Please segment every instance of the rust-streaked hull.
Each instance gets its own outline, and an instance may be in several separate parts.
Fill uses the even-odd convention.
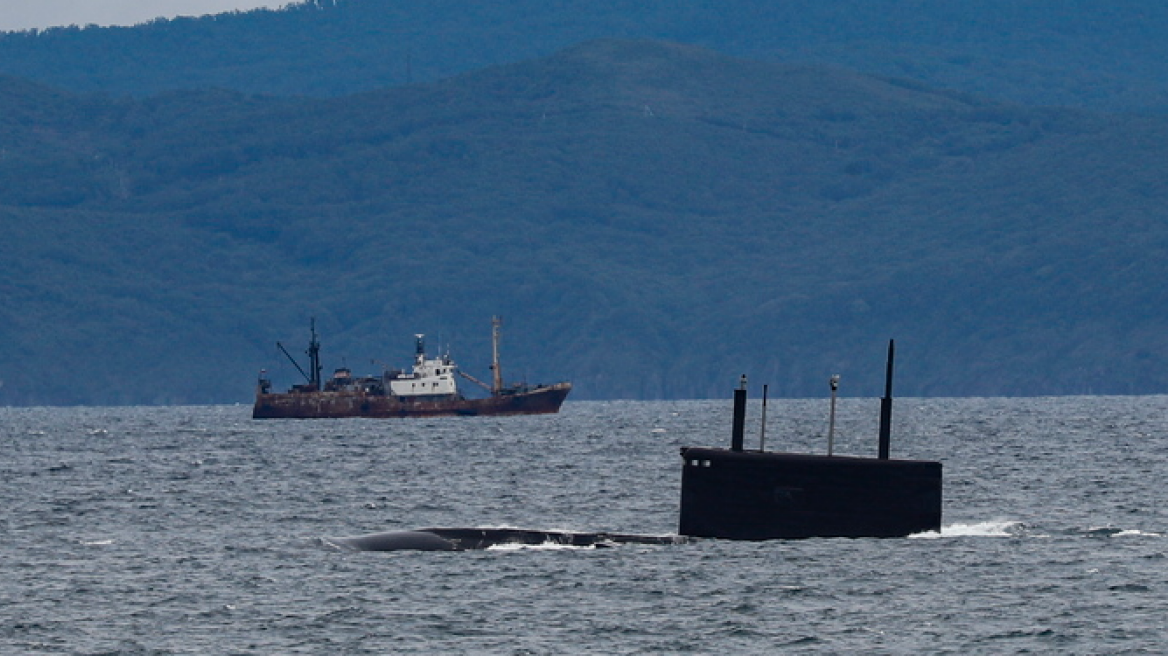
[[[492,416],[550,414],[557,413],[571,389],[570,382],[532,388],[527,391],[478,399],[451,398],[424,400],[415,400],[394,396],[367,394],[359,391],[317,392],[257,393],[252,417],[256,419],[288,418],[293,419],[338,418],[393,418],[455,416]]]

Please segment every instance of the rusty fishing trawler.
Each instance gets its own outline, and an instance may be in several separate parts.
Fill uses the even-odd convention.
[[[253,413],[253,419],[379,418],[527,415],[557,413],[571,389],[571,382],[532,386],[525,384],[504,385],[499,362],[499,336],[501,320],[496,316],[492,321],[492,362],[493,384],[489,385],[460,370],[449,356],[426,357],[423,334],[416,335],[416,350],[414,363],[410,371],[388,369],[380,376],[354,377],[347,367],[336,369],[330,380],[322,381],[319,344],[313,320],[310,328],[311,338],[306,353],[309,358],[309,372],[305,371],[279,342],[278,347],[304,377],[307,383],[292,386],[287,392],[273,392],[270,379],[262,371],[258,382]],[[457,377],[464,378],[484,388],[490,395],[480,398],[467,398],[458,389]]]

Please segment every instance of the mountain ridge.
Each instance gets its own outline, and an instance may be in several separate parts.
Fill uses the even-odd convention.
[[[689,0],[660,4],[615,0],[521,0],[493,5],[457,0],[418,4],[393,0],[309,0],[284,7],[151,22],[132,27],[65,27],[0,34],[0,72],[72,89],[142,97],[168,89],[219,88],[286,96],[345,96],[359,91],[429,82],[494,65],[543,58],[577,43],[601,38],[654,39],[688,43],[755,60],[818,62],[1021,104],[1162,112],[1168,101],[1167,8],[1147,4],[1051,3],[1044,0],[972,0],[962,3],[905,3],[898,0],[794,0],[778,4],[761,0]]]
[[[332,99],[272,98],[229,92],[180,92],[137,100],[79,96],[0,85],[0,108],[19,101],[60,119],[47,137],[31,125],[0,125],[0,139],[35,140],[0,159],[0,217],[12,235],[0,248],[0,273],[14,302],[0,309],[0,404],[245,402],[261,366],[287,384],[297,376],[272,344],[298,344],[310,316],[317,318],[327,366],[377,369],[374,358],[400,366],[411,352],[413,333],[428,333],[473,374],[484,375],[491,315],[505,317],[504,372],[531,382],[573,379],[576,399],[718,397],[742,372],[780,396],[818,396],[832,373],[844,374],[847,394],[880,394],[885,339],[899,340],[898,393],[934,396],[1168,392],[1162,291],[1147,281],[1163,278],[1168,232],[1153,210],[1165,196],[1154,165],[1168,140],[1161,118],[1009,105],[830,67],[755,62],[684,44],[600,39],[536,60],[492,67],[439,82]],[[51,139],[75,145],[72,151],[42,148]]]

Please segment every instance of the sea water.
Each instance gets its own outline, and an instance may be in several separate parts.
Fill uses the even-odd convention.
[[[683,545],[594,548],[509,547],[483,551],[358,553],[335,549],[322,539],[409,528],[479,526],[664,535],[676,532],[682,446],[728,446],[730,401],[570,402],[555,416],[405,420],[251,420],[249,406],[0,409],[0,491],[4,520],[0,563],[0,654],[388,654],[392,653],[603,654],[670,653],[1159,653],[1168,648],[1168,492],[1168,396],[1011,399],[897,399],[894,413],[892,456],[941,461],[945,467],[943,531],[900,539],[821,539],[757,542],[699,540]],[[765,437],[767,450],[824,453],[827,445],[827,401],[770,400]],[[837,410],[835,454],[873,456],[877,450],[878,399],[842,399]],[[751,402],[745,446],[758,448],[761,405]]]

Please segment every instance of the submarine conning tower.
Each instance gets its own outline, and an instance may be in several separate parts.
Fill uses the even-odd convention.
[[[823,537],[901,537],[928,531],[940,531],[942,510],[942,466],[940,462],[890,459],[890,447],[894,342],[889,341],[885,393],[881,400],[877,458],[756,451],[746,450],[743,445],[747,395],[745,375],[734,393],[731,448],[681,447],[683,461],[679,534],[687,536],[747,540],[784,539]]]

